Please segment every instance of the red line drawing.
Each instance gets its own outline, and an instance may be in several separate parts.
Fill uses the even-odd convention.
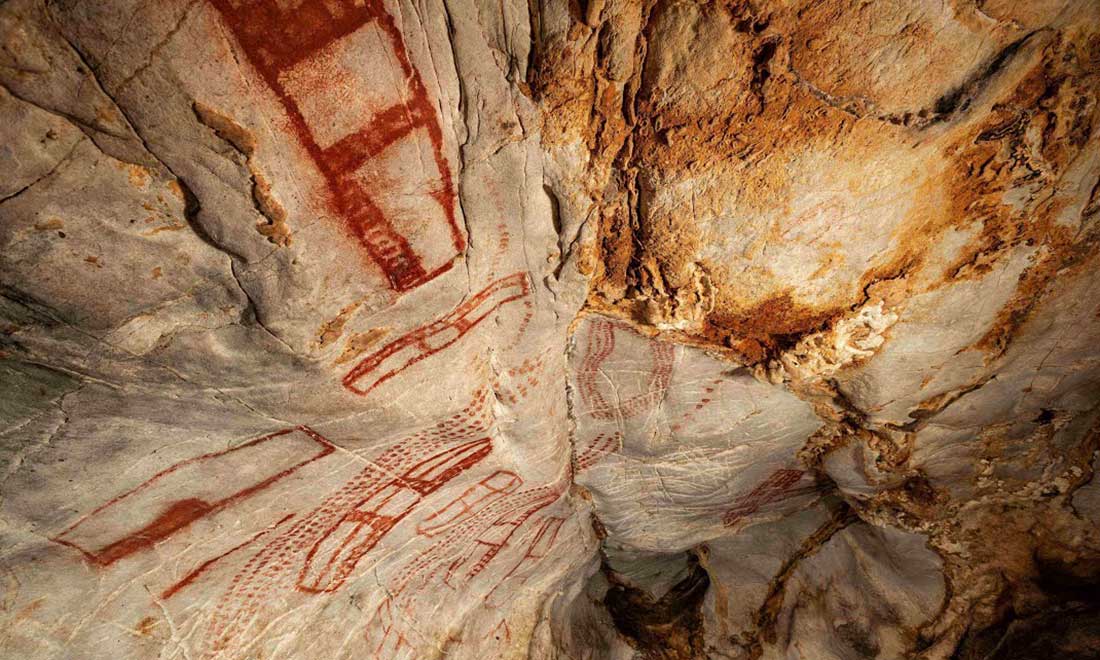
[[[358,363],[343,379],[344,387],[357,394],[365,395],[377,386],[395,376],[410,366],[439,352],[455,342],[504,304],[524,298],[529,294],[529,283],[525,273],[519,272],[497,280],[441,318],[417,329],[388,344]],[[371,374],[375,374],[364,388],[358,384]]]
[[[507,643],[511,641],[511,632],[506,620],[501,619],[497,625],[486,635],[485,639],[486,641],[493,640],[499,642],[503,641]]]
[[[574,457],[574,468],[576,472],[581,472],[593,466],[606,456],[616,451],[621,445],[621,435],[617,432],[609,434],[600,433],[590,441],[583,451]]]
[[[649,381],[644,392],[635,396],[617,400],[613,404],[607,401],[597,383],[597,378],[607,378],[601,371],[601,366],[614,352],[616,343],[615,334],[619,331],[616,325],[606,320],[596,318],[589,323],[586,348],[577,373],[578,388],[582,398],[589,408],[586,412],[596,419],[610,420],[635,416],[653,407],[664,397],[669,385],[675,355],[673,344],[651,340],[647,342],[651,352],[652,362]]]
[[[417,533],[427,537],[435,536],[457,523],[469,518],[490,502],[502,496],[516,491],[523,483],[522,479],[511,471],[497,471],[466,490],[463,494],[423,520],[417,527]]]
[[[522,525],[537,512],[559,500],[564,488],[560,486],[545,486],[517,492],[494,501],[475,514],[449,527],[440,540],[403,568],[390,587],[393,595],[401,595],[418,579],[424,580],[411,593],[423,588],[431,576],[441,577],[443,583],[455,589],[477,577],[503,549]]]
[[[248,539],[225,552],[204,562],[194,570],[188,573],[185,577],[162,592],[160,598],[165,601],[194,582],[199,576],[220,560],[249,545],[261,537],[269,533],[290,519],[294,517],[294,514],[288,514],[269,528],[256,533]]]
[[[395,606],[388,596],[379,606],[376,611],[375,618],[379,619],[382,632],[382,638],[374,652],[374,657],[378,660],[387,660],[398,657],[399,652],[405,648],[411,648],[407,639],[395,621],[393,610]]]
[[[491,260],[487,279],[496,279],[512,241],[507,222],[503,221],[496,224],[497,236],[497,245]],[[526,310],[523,316],[515,325],[515,334],[506,342],[502,339],[498,339],[498,349],[503,352],[509,352],[520,344],[534,315],[534,307],[529,300],[524,300]],[[496,186],[489,184],[485,192],[494,202],[493,207],[502,211],[508,206]]]
[[[548,517],[541,522],[533,538],[520,562],[507,575],[513,574],[521,565],[529,560],[537,560],[546,556],[556,540],[558,534],[565,519],[560,517]]]
[[[415,620],[416,605],[421,598],[428,597],[437,608],[441,597],[446,596],[438,590],[425,590],[442,582],[456,592],[469,593],[471,583],[481,575],[483,581],[488,574],[495,583],[481,598],[485,607],[494,607],[489,599],[503,581],[522,572],[528,564],[548,556],[566,519],[560,516],[535,517],[539,512],[560,501],[568,482],[564,479],[556,483],[525,490],[504,493],[522,480],[507,473],[496,473],[439,510],[437,523],[429,528],[435,542],[412,559],[386,582],[387,601],[375,617],[381,620],[383,638],[378,647],[380,658],[396,657],[381,653],[399,648],[404,643],[403,628],[392,616],[395,612],[405,612],[409,621]],[[487,569],[506,547],[525,543],[522,554],[501,578]],[[478,506],[467,506],[473,500]],[[534,518],[534,526],[527,523]]]
[[[333,208],[397,291],[410,290],[448,270],[467,245],[455,217],[456,196],[448,162],[443,154],[443,136],[433,105],[418,71],[411,63],[401,33],[380,0],[300,0],[296,2],[273,2],[269,0],[210,0],[251,64],[281,103],[302,146],[325,179]],[[440,251],[439,230],[448,232],[451,245]],[[435,189],[415,189],[418,175]],[[421,172],[408,171],[409,163],[419,163]],[[364,70],[362,60],[376,63]]]
[[[106,566],[134,553],[151,547],[200,519],[253,495],[304,466],[333,452],[335,447],[308,427],[300,426],[269,434],[228,450],[206,454],[180,462],[158,473],[138,486],[108,501],[53,538],[55,542],[75,548],[94,564]]]
[[[474,394],[470,403],[461,411],[427,428],[392,445],[370,461],[366,467],[330,494],[316,507],[271,540],[250,558],[233,579],[213,610],[204,640],[207,654],[234,657],[242,656],[241,650],[263,629],[270,614],[268,603],[285,597],[288,592],[306,595],[311,593],[300,588],[303,567],[312,554],[315,563],[320,561],[316,547],[323,538],[333,536],[347,516],[400,475],[412,472],[414,477],[431,479],[447,472],[479,452],[493,424],[489,389],[483,387]],[[440,464],[424,465],[439,456],[449,457]],[[331,588],[338,588],[338,581],[329,577]],[[452,452],[456,447],[464,447],[466,451]],[[335,563],[346,567],[347,563],[340,559]],[[421,465],[419,472],[409,469]]]
[[[299,575],[298,588],[309,593],[331,592],[342,586],[357,564],[391,529],[414,509],[423,497],[437,490],[450,480],[479,462],[491,452],[491,439],[487,437],[446,449],[415,465],[403,474],[373,491],[345,515],[314,544]]]
[[[672,425],[670,431],[677,432],[682,429],[684,425],[693,420],[700,410],[701,410],[714,400],[714,393],[719,386],[723,381],[720,379],[716,379],[708,386],[704,388],[703,395],[697,402],[692,409],[683,415],[679,422]]]
[[[550,356],[549,350],[536,357],[529,357],[524,359],[519,366],[509,368],[494,379],[494,389],[499,399],[505,403],[513,405],[524,399],[536,388],[541,384],[547,361]]]
[[[723,522],[725,526],[730,527],[734,525],[744,517],[756,512],[764,505],[800,494],[801,491],[791,493],[791,489],[802,477],[805,471],[793,469],[781,469],[774,472],[750,492],[740,497],[735,503],[723,516]],[[816,487],[809,490],[816,490]]]
[[[520,527],[533,515],[559,498],[559,492],[548,492],[528,507],[511,514],[503,515],[495,521],[475,539],[475,544],[482,550],[482,554],[467,571],[464,577],[466,581],[472,579],[481,573],[496,556],[500,553]],[[458,566],[452,565],[448,572],[448,578],[443,581],[449,584],[450,578],[456,571]]]
[[[496,590],[515,574],[526,564],[535,563],[547,556],[555,542],[565,519],[560,517],[552,516],[541,520],[536,528],[532,538],[526,549],[524,554],[516,563],[497,583],[484,598],[487,604]],[[525,576],[521,582],[526,581]]]

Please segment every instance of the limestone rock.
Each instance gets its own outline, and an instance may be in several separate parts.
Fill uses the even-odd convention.
[[[535,1],[281,0],[7,0],[0,10],[0,658],[25,659],[575,658],[886,659],[1095,658],[1100,641],[1100,170],[1100,6],[1088,0],[901,2],[642,0]]]

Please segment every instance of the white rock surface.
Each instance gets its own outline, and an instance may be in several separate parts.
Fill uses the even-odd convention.
[[[371,0],[7,0],[0,10],[0,658],[25,659],[581,658],[894,659],[1092,658],[1100,642],[1100,458],[1100,8],[1092,1],[806,2]]]

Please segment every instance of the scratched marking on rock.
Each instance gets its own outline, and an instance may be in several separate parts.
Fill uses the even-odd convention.
[[[456,197],[449,164],[444,156],[442,130],[420,74],[411,63],[401,33],[379,0],[308,0],[292,3],[257,0],[211,0],[249,61],[280,102],[301,144],[326,181],[332,207],[398,292],[412,289],[448,270],[467,245],[455,217]]]
[[[93,563],[104,566],[151,547],[201,519],[260,492],[300,468],[333,452],[334,446],[309,428],[302,426],[270,434],[225,451],[210,453],[180,462],[158,473],[138,486],[110,500],[82,518],[55,537],[54,541],[77,549]]]
[[[349,390],[360,395],[365,395],[382,383],[392,378],[414,364],[435,354],[456,342],[502,305],[525,298],[530,292],[527,274],[520,272],[497,280],[461,304],[442,318],[416,329],[393,341],[361,361],[344,377],[343,384]]]

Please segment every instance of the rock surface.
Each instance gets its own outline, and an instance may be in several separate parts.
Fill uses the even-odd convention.
[[[1095,659],[1100,639],[1100,199],[1100,6],[1090,0],[873,2],[348,0],[6,0],[0,17],[0,657],[24,659],[528,658]]]

